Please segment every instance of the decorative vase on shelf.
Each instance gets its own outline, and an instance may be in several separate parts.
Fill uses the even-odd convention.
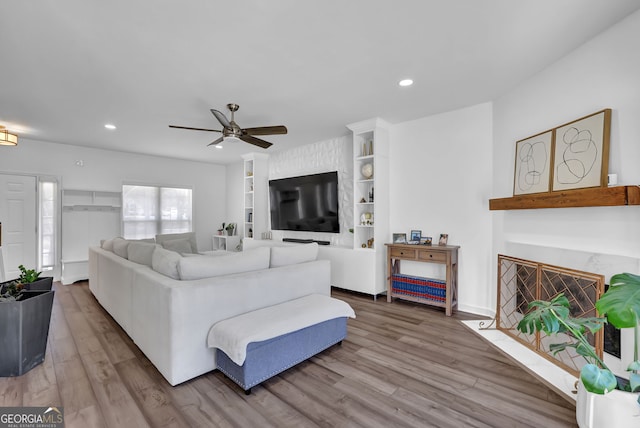
[[[362,176],[366,179],[371,179],[373,176],[373,165],[370,163],[366,163],[362,166],[361,170]]]

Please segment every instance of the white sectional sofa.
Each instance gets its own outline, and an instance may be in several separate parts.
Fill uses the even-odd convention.
[[[330,263],[325,260],[317,260],[317,247],[310,246],[272,249],[265,247],[238,253],[218,252],[224,256],[187,254],[183,256],[154,244],[117,242],[116,245],[102,245],[107,248],[93,247],[89,249],[89,287],[99,302],[122,327],[171,385],[178,384],[215,369],[215,350],[207,347],[207,335],[211,326],[220,320],[315,293],[330,296]],[[128,252],[122,248],[128,245]]]

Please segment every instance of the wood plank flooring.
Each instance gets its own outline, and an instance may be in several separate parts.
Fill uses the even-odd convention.
[[[358,316],[348,324],[348,337],[344,342],[254,388],[249,396],[218,372],[212,372],[172,388],[117,324],[101,307],[89,291],[87,281],[68,286],[54,283],[56,293],[45,362],[21,377],[0,378],[0,406],[64,406],[66,427],[448,427],[575,427],[575,407],[531,376],[457,321],[478,317],[461,313],[445,318],[443,310],[406,302],[387,303],[385,299],[373,301],[370,297],[334,290],[333,295],[350,303]]]

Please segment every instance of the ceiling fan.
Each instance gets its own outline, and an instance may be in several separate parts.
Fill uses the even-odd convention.
[[[207,146],[217,145],[227,138],[235,138],[262,148],[266,149],[273,144],[254,136],[287,134],[287,129],[284,125],[247,128],[240,128],[234,120],[234,113],[239,109],[239,105],[231,103],[226,106],[231,112],[231,120],[229,121],[223,113],[214,109],[210,110],[222,126],[222,130],[209,129],[170,125],[169,128],[173,128],[223,133],[222,136],[209,144]]]

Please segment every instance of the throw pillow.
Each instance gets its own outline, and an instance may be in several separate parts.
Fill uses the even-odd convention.
[[[172,240],[162,241],[162,247],[168,250],[174,251],[181,254],[192,253],[192,247],[190,243],[187,239],[176,239]]]
[[[270,268],[284,266],[306,262],[317,260],[318,250],[318,244],[314,242],[312,243],[292,246],[274,247],[271,248],[271,255]]]
[[[197,241],[194,232],[187,232],[186,233],[164,234],[156,235],[155,239],[156,243],[161,244],[165,241],[169,240],[182,239],[187,239],[191,245],[191,253],[198,253]]]
[[[117,255],[123,258],[127,259],[128,257],[128,253],[127,249],[130,242],[122,238],[115,238],[113,241],[113,252]]]
[[[114,239],[110,239],[104,241],[101,246],[104,250],[113,252],[113,247]]]
[[[153,253],[156,247],[156,244],[141,242],[133,241],[129,243],[128,250],[128,258],[130,261],[148,266],[152,266],[152,259]]]
[[[178,264],[178,271],[182,280],[192,280],[258,270],[267,269],[269,266],[269,247],[262,247],[237,253],[229,253],[223,257],[212,257],[208,256],[181,258]]]
[[[151,266],[153,270],[164,275],[174,279],[180,279],[178,271],[178,264],[182,257],[177,253],[160,247],[156,247],[152,255],[152,261]]]

